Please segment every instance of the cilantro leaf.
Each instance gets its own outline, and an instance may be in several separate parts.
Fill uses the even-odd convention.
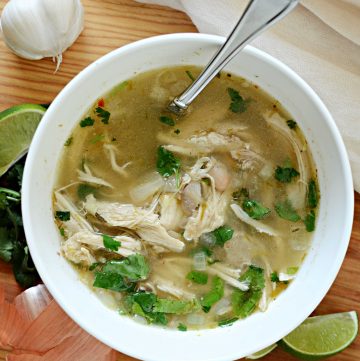
[[[234,231],[232,228],[226,225],[223,225],[211,232],[212,233],[213,233],[216,239],[216,241],[215,245],[217,245],[223,247],[225,243],[231,239],[233,235]]]
[[[238,317],[234,317],[232,318],[223,320],[218,322],[218,326],[223,327],[227,326],[231,326],[232,324],[238,320]]]
[[[104,109],[100,107],[97,107],[95,110],[96,114],[100,117],[102,122],[105,124],[109,124],[110,114],[110,112],[109,112]]]
[[[205,312],[208,312],[212,306],[222,298],[224,294],[224,281],[220,278],[217,276],[215,276],[212,281],[212,286],[211,290],[202,297],[200,301],[202,307]]]
[[[136,255],[131,255],[121,260],[111,260],[106,262],[103,268],[103,272],[108,273],[113,273],[124,277],[132,281],[142,280],[146,279],[150,271],[149,266],[144,256],[140,254],[134,254]]]
[[[0,258],[4,260],[5,262],[9,262],[10,261],[12,257],[13,245],[13,241],[11,233],[8,229],[4,227],[0,227]]]
[[[269,208],[265,207],[260,203],[255,200],[252,200],[248,199],[243,201],[242,206],[243,210],[252,218],[258,220],[264,219],[271,212]]]
[[[262,291],[265,286],[264,270],[261,268],[253,266],[249,266],[246,272],[240,277],[240,281],[249,283],[249,291],[243,291],[236,289],[233,293],[231,298],[233,310],[237,317],[244,318],[250,315],[255,309],[262,295]]]
[[[241,113],[247,110],[248,101],[245,101],[240,95],[238,91],[234,89],[229,87],[230,88],[227,88],[228,93],[231,99],[231,103],[229,107],[230,110],[235,113]]]
[[[80,121],[80,127],[82,127],[93,126],[93,125],[95,121],[95,120],[90,117],[88,117],[84,118],[84,119]]]
[[[187,330],[187,326],[185,324],[181,323],[179,323],[177,327],[178,330],[184,332],[188,331]]]
[[[276,170],[275,171],[275,179],[283,183],[290,183],[292,180],[294,178],[298,176],[299,176],[299,172],[293,168],[291,167],[283,167],[277,166]]]
[[[102,288],[111,290],[119,292],[122,291],[126,291],[132,288],[133,284],[128,282],[120,275],[116,273],[108,272],[95,272],[95,279],[93,283],[93,287]]]
[[[189,70],[187,70],[185,71],[189,78],[193,81],[195,81],[195,78]]]
[[[287,125],[288,125],[290,129],[296,129],[297,125],[297,124],[294,120],[290,119],[291,120],[287,120]]]
[[[170,126],[174,126],[175,125],[175,121],[170,117],[166,116],[160,116],[159,120],[163,123]]]
[[[85,199],[89,194],[93,194],[95,197],[97,193],[97,189],[94,187],[87,184],[80,184],[77,189],[77,194],[79,199],[81,200],[85,200]]]
[[[272,282],[276,282],[276,283],[280,282],[278,273],[276,272],[272,272],[270,276],[271,283]]]
[[[185,314],[198,311],[201,307],[199,303],[196,299],[190,301],[165,299],[158,298],[154,305],[153,311],[156,312],[175,314]]]
[[[70,212],[68,211],[56,211],[56,218],[63,222],[69,221],[70,219]]]
[[[287,198],[284,202],[279,202],[275,204],[275,209],[278,215],[282,218],[289,221],[296,222],[300,220],[301,218],[293,207],[291,203]]]
[[[309,232],[313,232],[315,229],[315,222],[316,218],[315,213],[312,209],[306,216],[304,220],[303,221],[305,225],[307,231]]]
[[[163,147],[159,146],[157,153],[157,169],[160,174],[165,177],[168,177],[175,173],[178,173],[180,168],[180,160],[173,155],[173,153],[167,150]]]
[[[121,242],[118,241],[111,237],[107,235],[102,235],[104,247],[109,250],[114,251],[118,251],[118,249],[121,245]]]
[[[89,268],[89,271],[92,271],[96,269],[100,264],[101,263],[96,262],[94,263],[92,263]]]
[[[208,274],[204,272],[196,271],[192,271],[187,274],[186,278],[194,283],[205,285],[203,284],[207,284],[208,280]]]
[[[311,179],[308,185],[307,202],[308,207],[312,208],[316,208],[316,207],[318,203],[318,197],[316,184],[315,180]]]

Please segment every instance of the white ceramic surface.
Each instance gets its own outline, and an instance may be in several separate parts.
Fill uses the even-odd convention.
[[[344,258],[350,236],[353,216],[353,187],[349,164],[343,142],[331,116],[319,98],[307,84],[291,70],[278,61],[261,51],[248,47],[232,61],[226,69],[254,82],[273,96],[291,113],[302,129],[308,141],[318,169],[321,195],[321,204],[313,244],[294,282],[269,307],[265,313],[259,312],[229,327],[198,331],[179,332],[154,326],[142,325],[105,307],[97,297],[79,280],[76,272],[59,254],[59,232],[54,224],[51,198],[56,166],[65,141],[73,128],[94,101],[117,84],[140,72],[165,66],[187,64],[204,65],[224,40],[220,37],[200,34],[175,34],[151,38],[127,45],[103,57],[88,67],[73,79],[55,99],[43,119],[34,137],[26,163],[23,186],[23,216],[26,234],[31,254],[41,277],[51,293],[69,316],[88,332],[115,349],[139,359],[158,361],[227,361],[239,358],[263,348],[283,337],[304,320],[315,308],[324,296],[333,282]]]

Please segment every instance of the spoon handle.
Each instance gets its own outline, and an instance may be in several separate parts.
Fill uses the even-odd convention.
[[[225,42],[211,60],[206,67],[194,82],[180,95],[173,100],[168,106],[169,110],[177,114],[181,114],[191,103],[207,85],[232,58],[237,55],[240,50],[247,44],[261,33],[291,12],[300,0],[251,0],[240,19]]]

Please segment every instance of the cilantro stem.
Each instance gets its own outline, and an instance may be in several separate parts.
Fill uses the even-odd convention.
[[[0,187],[0,193],[4,193],[8,194],[13,197],[16,198],[21,198],[21,194],[20,193],[10,189],[6,188]],[[8,199],[12,200],[14,199],[12,199],[8,197],[7,197]],[[18,200],[20,199],[15,199]]]

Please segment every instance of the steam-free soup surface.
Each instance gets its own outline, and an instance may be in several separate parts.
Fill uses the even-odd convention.
[[[266,311],[268,304],[284,290],[295,277],[310,245],[318,203],[316,172],[305,140],[295,120],[275,101],[253,84],[232,74],[220,73],[192,104],[185,116],[177,118],[165,109],[169,101],[185,89],[201,70],[195,67],[176,67],[147,72],[121,83],[97,101],[79,122],[66,142],[59,166],[57,183],[54,192],[55,219],[61,234],[61,253],[79,270],[81,277],[107,304],[141,321],[184,330],[227,325],[250,315],[257,310]]]

